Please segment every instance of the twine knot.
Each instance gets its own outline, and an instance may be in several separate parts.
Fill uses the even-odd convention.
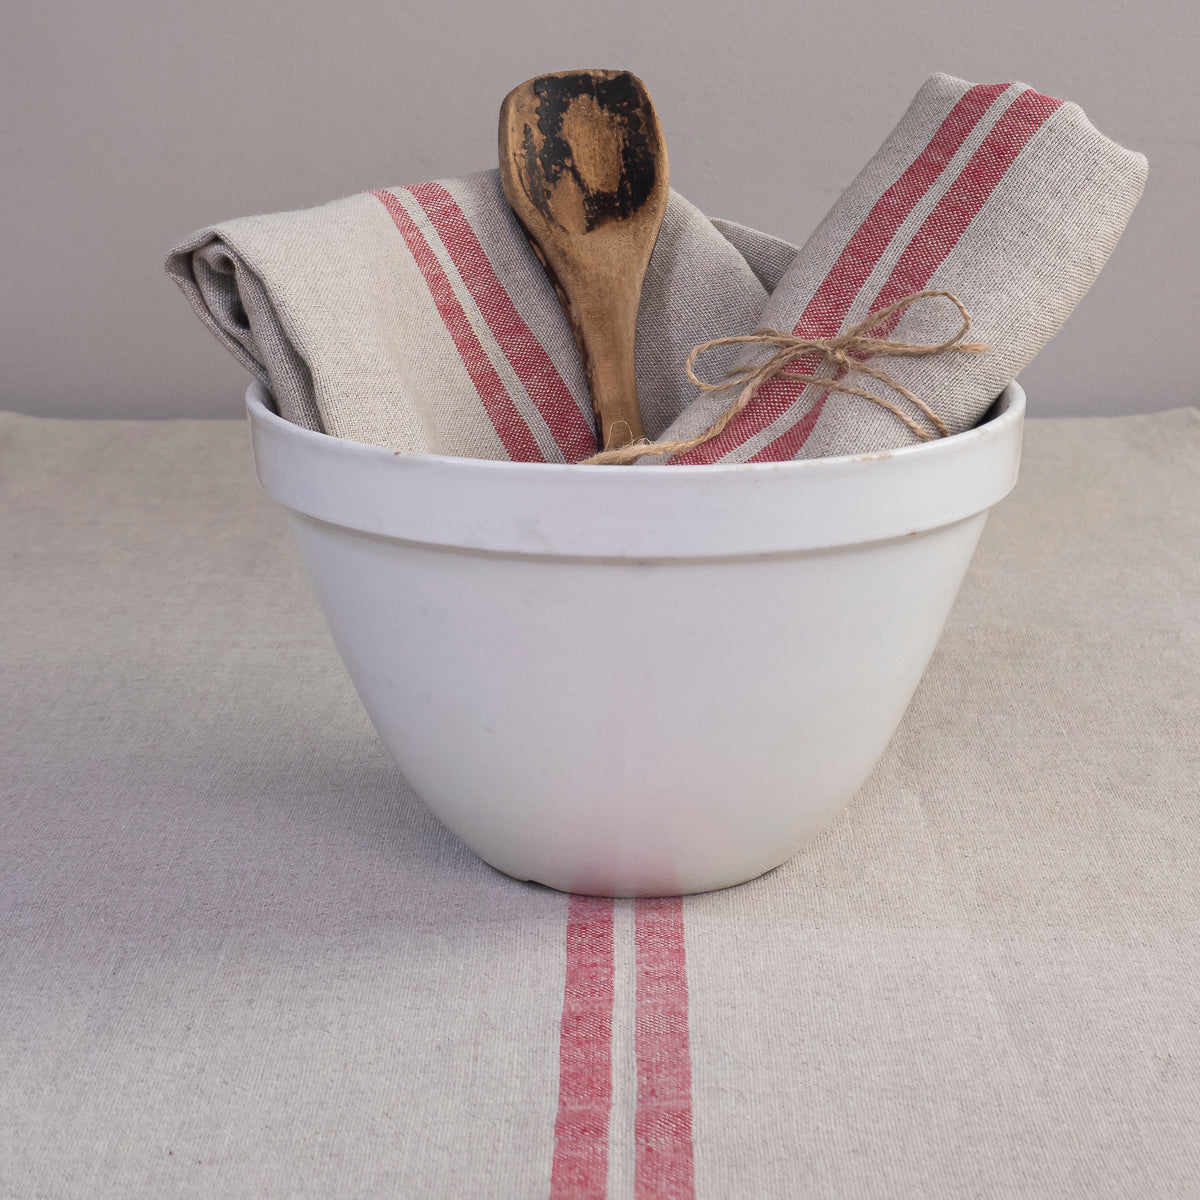
[[[689,379],[702,392],[716,392],[741,387],[736,399],[702,434],[690,439],[653,443],[643,440],[602,452],[582,461],[582,465],[614,465],[631,463],[642,456],[685,453],[717,437],[735,416],[747,406],[764,383],[778,376],[865,398],[891,411],[923,441],[950,434],[946,424],[928,405],[881,368],[864,361],[872,356],[919,357],[951,352],[978,354],[988,349],[986,344],[964,342],[972,321],[963,303],[950,291],[926,290],[909,294],[834,337],[804,338],[767,328],[759,328],[752,334],[714,339],[693,347],[684,366]],[[935,297],[946,297],[956,306],[963,321],[954,336],[939,344],[900,343],[872,333],[916,301]],[[763,362],[730,369],[724,382],[713,383],[700,379],[693,370],[698,356],[717,347],[747,343],[776,347],[773,354]],[[913,404],[933,426],[933,431],[924,428],[893,403],[877,394],[842,381],[842,376],[856,372],[881,381]],[[808,371],[788,369],[799,359],[813,359]],[[811,373],[824,367],[831,369],[827,377]]]

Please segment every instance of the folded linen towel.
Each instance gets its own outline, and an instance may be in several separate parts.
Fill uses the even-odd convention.
[[[953,292],[973,317],[969,340],[989,345],[982,355],[944,353],[933,357],[882,357],[876,365],[932,407],[954,434],[977,424],[1000,391],[1034,358],[1078,303],[1109,256],[1145,186],[1147,160],[1098,133],[1078,106],[1047,97],[1020,83],[974,86],[946,75],[935,75],[922,87],[900,123],[792,261],[772,293],[758,324],[811,339],[834,336],[907,295],[929,288]],[[669,460],[674,464],[784,460],[874,452],[921,440],[890,412],[868,400],[777,376],[767,381],[718,437]],[[908,307],[876,334],[906,343],[940,344],[955,332],[960,316],[946,300],[924,299]],[[698,393],[661,440],[682,440],[699,435],[731,404],[732,393]],[[851,377],[849,381],[905,408],[903,399],[873,379]],[[796,370],[828,378],[834,371],[818,361],[800,359]],[[763,361],[768,353],[756,346],[739,356],[738,364]],[[699,374],[715,381],[724,366],[701,363]]]
[[[808,338],[834,336],[905,295],[928,288],[953,291],[973,315],[971,339],[989,344],[985,354],[880,359],[888,374],[932,406],[953,433],[976,425],[996,396],[1056,332],[1106,262],[1145,185],[1146,160],[1097,133],[1078,106],[1047,97],[1022,84],[977,85],[937,74],[923,86],[905,116],[799,253],[787,242],[734,223],[710,220],[673,191],[646,277],[638,326],[637,380],[647,436],[652,440],[686,439],[702,433],[731,402],[731,393],[697,393],[682,367],[694,345],[767,326]],[[594,425],[579,357],[553,289],[502,194],[496,170],[469,177],[364,193],[309,210],[239,219],[199,231],[171,252],[166,265],[206,325],[271,391],[283,415],[312,429],[396,449],[523,461],[578,462],[596,451]],[[721,434],[670,463],[772,461],[884,450],[919,440],[893,414],[867,400],[774,377]],[[941,343],[954,331],[958,316],[944,301],[924,300],[900,312],[879,334],[906,342]],[[707,355],[700,371],[715,381],[732,365],[765,358],[762,348],[723,347]],[[798,360],[797,370],[828,376],[820,361]]]
[[[354,195],[313,209],[237,219],[201,230],[172,250],[166,267],[215,336],[270,389],[282,416],[311,429],[394,449],[517,461],[576,462],[596,452],[594,422],[579,354],[551,284],[502,194],[497,170],[460,178]],[[695,343],[753,328],[769,292],[797,250],[784,241],[733,224],[717,225],[673,191],[646,276],[638,326],[637,378],[646,431],[654,438],[678,416],[693,390],[680,366]]]

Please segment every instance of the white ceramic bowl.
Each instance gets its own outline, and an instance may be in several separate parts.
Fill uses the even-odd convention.
[[[404,454],[307,431],[277,416],[257,384],[246,393],[257,474],[262,487],[286,508],[328,626],[371,720],[398,765],[431,810],[484,859],[509,875],[573,892],[613,895],[687,894],[743,882],[781,863],[836,816],[866,778],[896,728],[939,638],[990,509],[1017,480],[1025,394],[1014,382],[982,426],[946,439],[874,455],[772,464],[587,468]]]

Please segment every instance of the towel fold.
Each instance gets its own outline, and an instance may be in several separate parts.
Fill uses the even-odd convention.
[[[596,452],[593,416],[578,352],[554,290],[503,195],[497,170],[460,178],[354,195],[313,209],[237,219],[201,230],[172,251],[166,267],[219,340],[270,389],[282,416],[311,429],[393,449],[518,461],[576,462]],[[646,432],[653,438],[678,417],[693,390],[680,366],[696,343],[752,328],[769,296],[763,280],[775,281],[797,249],[781,240],[730,224],[729,235],[673,191],[646,276],[638,326],[637,378]]]
[[[736,223],[711,220],[673,190],[647,273],[638,321],[637,378],[646,434],[651,440],[688,438],[704,431],[733,396],[697,392],[687,379],[683,363],[696,344],[769,326],[808,337],[833,336],[906,294],[931,287],[955,292],[974,316],[971,338],[990,345],[983,355],[881,360],[879,364],[939,413],[953,433],[976,425],[995,397],[1055,333],[1106,262],[1145,185],[1146,160],[1097,133],[1080,109],[1016,84],[978,85],[937,74],[924,85],[900,123],[802,249]],[[238,219],[201,230],[172,250],[166,267],[212,332],[272,392],[282,416],[314,430],[394,449],[517,461],[576,462],[596,452],[594,424],[579,355],[552,287],[504,197],[495,170],[468,177],[372,191],[306,210]],[[718,438],[669,461],[676,463],[771,461],[884,450],[918,440],[895,416],[868,400],[778,378],[770,380]],[[954,310],[927,299],[903,311],[888,329],[899,342],[942,342],[958,323]],[[763,352],[721,348],[705,358],[702,371],[711,379]]]

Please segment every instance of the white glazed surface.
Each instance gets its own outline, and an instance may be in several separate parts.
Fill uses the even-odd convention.
[[[266,491],[285,505],[329,628],[367,711],[392,756],[432,811],[483,858],[506,873],[568,891],[613,895],[688,894],[742,882],[780,864],[835,817],[862,784],[896,728],[938,640],[991,507],[1012,489],[1019,461],[1025,395],[1014,383],[987,424],[944,440],[873,456],[731,466],[585,468],[400,454],[307,431],[272,414],[257,384],[246,393],[258,476]]]

